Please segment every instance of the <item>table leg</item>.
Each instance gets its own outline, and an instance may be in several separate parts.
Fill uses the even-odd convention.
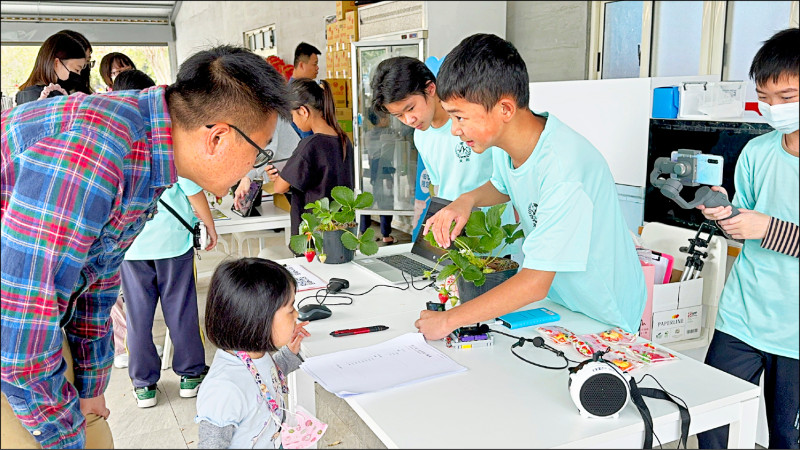
[[[755,448],[755,443],[757,428],[759,405],[759,397],[742,402],[740,408],[739,420],[730,424],[728,442],[728,448]]]

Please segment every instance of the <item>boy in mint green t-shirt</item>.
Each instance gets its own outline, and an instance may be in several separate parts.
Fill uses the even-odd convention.
[[[756,53],[749,74],[755,80],[760,112],[775,131],[752,139],[742,151],[736,165],[734,181],[736,191],[732,201],[741,214],[728,220],[732,207],[700,208],[707,219],[716,220],[728,237],[744,240],[741,252],[733,264],[720,297],[714,335],[706,356],[706,364],[758,385],[763,373],[770,448],[798,448],[798,424],[800,397],[799,331],[800,297],[799,254],[800,192],[798,102],[800,55],[797,44],[800,39],[800,30],[792,28],[777,33]],[[727,448],[728,429],[727,425],[698,435],[699,448]],[[720,186],[713,189],[725,192]]]
[[[437,94],[435,74],[421,61],[413,57],[400,56],[384,60],[377,67],[370,82],[373,95],[372,108],[381,113],[390,114],[406,125],[414,129],[414,143],[429,175],[431,184],[436,186],[436,196],[452,202],[462,194],[480,187],[492,177],[492,154],[501,150],[492,148],[477,152],[452,133],[452,121],[443,107]],[[513,208],[509,204],[501,218],[503,224],[517,223]],[[519,259],[520,244],[516,242],[505,248],[504,253]]]
[[[646,299],[646,289],[643,272],[621,211],[610,169],[601,154],[590,142],[549,113],[533,113],[529,108],[529,85],[526,65],[512,44],[494,35],[476,34],[465,39],[446,56],[439,73],[438,88],[443,107],[452,119],[452,132],[478,154],[492,147],[493,173],[490,181],[461,196],[426,222],[423,233],[432,232],[439,245],[447,247],[463,228],[474,206],[489,206],[510,200],[519,214],[524,233],[522,270],[504,283],[469,302],[444,312],[422,311],[415,325],[429,339],[441,339],[456,328],[495,318],[546,297],[575,311],[630,332],[638,331]]]

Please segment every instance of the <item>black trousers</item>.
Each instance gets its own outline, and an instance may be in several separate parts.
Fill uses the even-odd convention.
[[[764,394],[769,435],[769,448],[798,449],[798,418],[800,418],[800,405],[799,386],[800,366],[797,359],[779,356],[761,351],[732,336],[716,330],[711,343],[705,360],[706,364],[754,384],[758,385],[763,372],[764,375]],[[727,448],[729,426],[724,426],[698,434],[699,449],[710,449]]]

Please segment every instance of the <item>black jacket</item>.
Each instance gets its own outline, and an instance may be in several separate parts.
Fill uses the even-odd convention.
[[[27,88],[18,92],[15,97],[16,105],[20,105],[29,102],[38,100],[42,92],[45,87],[44,85],[35,85]],[[56,96],[65,95],[58,91],[54,90],[49,94],[48,99]]]

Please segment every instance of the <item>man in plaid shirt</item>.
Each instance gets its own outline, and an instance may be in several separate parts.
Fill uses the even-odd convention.
[[[2,185],[0,195],[2,218],[2,344],[3,448],[12,445],[5,425],[12,419],[8,404],[28,433],[18,437],[47,448],[82,448],[87,445],[87,423],[92,429],[96,423],[110,437],[105,419],[109,414],[103,395],[109,379],[113,353],[110,313],[119,289],[119,267],[127,248],[154,213],[159,196],[182,175],[221,197],[252,168],[268,161],[262,149],[270,141],[279,114],[288,117],[287,91],[282,76],[260,57],[242,48],[222,46],[195,54],[181,65],[175,84],[142,90],[92,95],[77,94],[29,103],[6,111],[2,114]],[[14,446],[29,443],[15,439]]]

